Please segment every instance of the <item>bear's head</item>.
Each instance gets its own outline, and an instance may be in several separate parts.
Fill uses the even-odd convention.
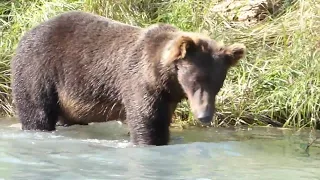
[[[174,66],[178,81],[187,97],[191,107],[192,112],[197,119],[204,124],[207,124],[211,122],[213,118],[215,110],[215,97],[222,87],[229,68],[237,64],[238,61],[245,56],[246,48],[243,44],[237,43],[227,46],[222,45],[207,37],[192,33],[178,33],[172,40],[167,43],[164,51],[163,52],[161,62],[166,66]]]

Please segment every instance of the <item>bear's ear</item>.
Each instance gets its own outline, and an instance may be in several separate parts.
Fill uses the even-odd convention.
[[[177,60],[185,58],[185,57],[187,53],[192,51],[195,50],[196,46],[196,45],[192,38],[189,37],[184,35],[182,35],[178,37],[167,43],[163,52],[161,60],[164,65],[168,65]]]
[[[235,43],[225,48],[225,55],[227,55],[227,60],[230,66],[233,66],[237,64],[239,60],[245,56],[246,54],[246,46],[243,44],[239,43]]]

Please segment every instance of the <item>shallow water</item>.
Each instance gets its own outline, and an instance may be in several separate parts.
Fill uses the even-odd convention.
[[[241,179],[320,179],[320,143],[318,139],[309,149],[309,153],[305,151],[308,142],[316,137],[320,137],[320,132],[311,132],[307,131],[297,132],[289,130],[270,128],[236,129],[208,128],[193,128],[186,130],[172,130],[172,140],[170,146],[154,147],[130,147],[128,142],[127,127],[116,122],[95,124],[86,126],[59,127],[57,131],[51,133],[39,132],[23,132],[19,128],[9,126],[18,122],[14,120],[2,119],[0,123],[0,179],[31,179],[35,180],[58,179],[135,179],[140,180],[149,179],[178,180]]]

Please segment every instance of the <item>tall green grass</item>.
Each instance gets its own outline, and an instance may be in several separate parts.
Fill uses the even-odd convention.
[[[218,1],[182,0],[57,0],[48,2],[43,0],[5,2],[0,4],[0,27],[1,31],[0,62],[0,88],[1,92],[0,99],[1,109],[8,114],[12,114],[10,99],[10,78],[9,63],[17,43],[23,33],[39,23],[61,12],[71,10],[81,10],[92,12],[130,24],[144,27],[157,22],[171,23],[184,30],[206,33],[213,38],[226,43],[241,42],[247,45],[248,51],[247,57],[241,61],[239,65],[230,71],[223,87],[217,98],[217,117],[214,123],[215,126],[225,126],[241,124],[260,125],[272,124],[276,126],[293,127],[316,126],[316,122],[320,119],[320,51],[317,45],[320,41],[320,3],[316,0],[298,0],[285,7],[279,15],[275,16],[270,15],[265,21],[250,27],[245,26],[240,23],[233,23],[223,16],[211,11]],[[189,104],[185,100],[179,106],[175,114],[175,122],[191,124],[197,123],[189,111]]]

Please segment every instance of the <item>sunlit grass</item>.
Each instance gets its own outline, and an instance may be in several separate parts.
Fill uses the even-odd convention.
[[[0,52],[0,99],[1,109],[8,114],[12,114],[10,102],[10,80],[9,63],[16,45],[22,34],[33,26],[61,12],[76,9],[92,12],[130,24],[144,27],[157,22],[171,23],[184,30],[206,33],[213,38],[226,43],[241,42],[247,45],[248,51],[247,57],[241,61],[239,65],[230,70],[223,88],[217,98],[217,118],[214,125],[219,126],[232,125],[242,123],[261,125],[273,124],[279,126],[292,126],[297,127],[314,126],[320,117],[320,55],[319,51],[320,33],[320,4],[315,0],[304,0],[296,1],[284,9],[282,14],[276,17],[269,16],[265,21],[250,27],[239,24],[232,23],[219,14],[214,13],[212,9],[217,1],[183,0],[171,0],[167,1],[155,0],[56,0],[48,2],[43,0],[33,1],[8,2],[0,5],[0,26],[1,31]],[[189,105],[185,102],[181,102],[175,114],[175,122],[192,124],[196,123],[189,111]]]

